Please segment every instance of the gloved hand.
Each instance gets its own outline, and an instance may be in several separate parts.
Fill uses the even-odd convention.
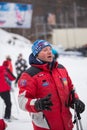
[[[75,108],[77,113],[81,113],[84,112],[85,108],[85,104],[80,100],[79,99],[75,99],[74,104],[75,104]]]
[[[51,106],[53,106],[51,99],[51,94],[49,94],[45,97],[40,99],[37,99],[35,103],[35,107],[37,111],[47,110],[51,110]]]

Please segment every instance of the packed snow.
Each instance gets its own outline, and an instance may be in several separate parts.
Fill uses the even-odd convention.
[[[70,76],[72,80],[76,90],[79,95],[80,99],[87,105],[87,72],[87,59],[86,57],[82,57],[73,55],[68,56],[60,55],[58,59],[58,62],[64,65],[67,69]],[[17,99],[18,93],[18,88],[14,86],[14,82],[12,85],[13,91],[11,91],[12,107],[12,116],[16,118],[11,121],[13,122],[7,122],[8,126],[6,129],[7,130],[33,130],[32,123],[31,124],[31,119],[28,112],[25,112],[23,111],[19,108]],[[15,71],[15,67],[14,65],[16,60],[19,53],[22,53],[24,58],[27,60],[27,64],[28,63],[28,59],[29,55],[31,52],[31,45],[30,43],[26,44],[24,40],[22,42],[22,40],[18,42],[19,41],[15,41],[15,44],[9,44],[5,39],[5,34],[4,36],[4,40],[7,42],[1,42],[1,39],[0,42],[0,66],[2,63],[4,59],[5,61],[6,56],[9,55],[11,56],[14,70],[14,74],[16,75]],[[83,130],[86,130],[87,128],[87,108],[86,108],[84,113],[81,114],[81,120],[83,128]],[[4,113],[4,108],[5,108],[3,100],[0,97],[0,118],[2,118]],[[74,117],[74,112],[72,109],[71,111]],[[76,130],[76,126],[75,125],[73,130]],[[6,34],[6,38],[7,40],[7,36]],[[12,37],[8,37],[11,38],[12,40]],[[54,121],[56,120],[55,118]]]

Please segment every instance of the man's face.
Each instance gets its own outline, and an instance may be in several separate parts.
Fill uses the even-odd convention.
[[[43,61],[48,62],[52,62],[53,61],[53,57],[52,50],[50,46],[46,46],[48,47],[43,48],[39,53],[37,57],[38,58]]]

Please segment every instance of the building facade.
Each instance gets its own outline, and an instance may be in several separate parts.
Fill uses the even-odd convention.
[[[21,29],[15,28],[2,28],[10,32],[17,33],[24,36],[25,37],[33,41],[34,40],[38,38],[42,38],[47,39],[51,38],[52,33],[51,35],[53,29],[70,28],[83,28],[87,27],[87,0],[54,0],[21,0],[5,0],[1,0],[1,2],[10,2],[19,3],[32,4],[33,8],[32,23],[32,25],[30,29],[20,28]]]

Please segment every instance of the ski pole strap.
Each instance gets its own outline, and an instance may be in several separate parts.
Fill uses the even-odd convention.
[[[74,102],[75,99],[75,90],[74,88],[71,92],[72,98]]]
[[[72,106],[71,105],[71,95],[73,100],[74,97],[75,99],[74,94],[75,90],[73,90],[75,89],[71,90],[68,97],[68,101],[65,103],[66,107]]]

